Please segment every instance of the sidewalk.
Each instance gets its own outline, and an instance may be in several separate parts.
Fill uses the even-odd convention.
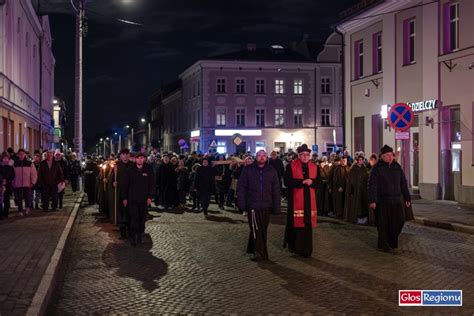
[[[28,216],[20,217],[14,207],[11,211],[9,220],[0,220],[0,315],[25,315],[33,300],[52,260],[69,219],[76,202],[81,195],[80,193],[73,194],[69,189],[64,196],[63,210],[46,213],[35,210]]]
[[[421,199],[422,200],[413,200],[413,210],[415,217],[415,222],[427,226],[462,232],[470,234],[474,234],[474,206],[464,205],[460,204],[455,201],[447,201],[441,200],[433,201]]]

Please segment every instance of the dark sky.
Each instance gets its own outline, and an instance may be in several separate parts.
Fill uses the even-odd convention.
[[[84,82],[83,125],[85,141],[89,140],[102,131],[122,126],[146,114],[148,106],[148,98],[160,85],[177,79],[177,75],[199,58],[213,54],[241,49],[247,43],[255,43],[259,46],[288,43],[301,40],[305,34],[312,39],[325,39],[331,32],[331,25],[338,21],[338,13],[359,0],[87,0],[88,35],[84,42]],[[53,42],[53,50],[56,60],[55,94],[65,99],[68,110],[68,123],[67,134],[72,139],[73,128],[74,98],[75,19],[69,0],[41,0],[41,11],[50,13]],[[143,26],[135,26],[119,22],[115,19],[124,19],[143,24]]]

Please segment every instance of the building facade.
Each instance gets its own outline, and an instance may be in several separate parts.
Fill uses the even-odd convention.
[[[65,128],[67,119],[66,116],[66,106],[64,100],[56,97],[53,101],[53,110],[54,132],[54,148],[58,148],[65,151],[68,147],[67,140],[65,136]]]
[[[321,152],[333,150],[334,142],[342,144],[342,93],[340,84],[342,75],[339,59],[341,44],[336,35],[329,38],[326,46],[316,60],[277,45],[267,48],[258,48],[254,45],[250,45],[243,51],[200,60],[184,71],[179,77],[182,82],[181,98],[182,108],[177,110],[179,138],[185,140],[191,149],[203,152],[214,151],[221,153],[255,152],[261,149],[283,152],[296,149],[299,145],[306,143]],[[173,117],[164,122],[173,122]]]
[[[396,148],[397,158],[403,166],[411,187],[419,191],[422,198],[455,200],[474,204],[474,148],[473,144],[474,98],[474,38],[472,34],[474,27],[474,1],[469,0],[413,1],[392,1],[379,2],[349,18],[337,27],[344,37],[345,133],[347,143],[352,151],[378,152],[383,143]],[[391,106],[402,101],[410,105],[415,115],[414,123],[405,136],[399,135],[387,124],[387,113]],[[409,139],[395,139],[404,137]]]
[[[54,140],[53,113],[54,79],[54,68],[55,62],[52,52],[51,43],[51,35],[48,17],[37,15],[30,1],[26,0],[7,0],[1,2],[0,7],[0,144],[1,151],[10,147],[17,151],[21,147],[31,152],[38,148],[50,148]]]

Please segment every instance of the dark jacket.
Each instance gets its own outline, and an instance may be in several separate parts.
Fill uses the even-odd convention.
[[[240,210],[244,211],[259,210],[271,210],[271,212],[275,214],[280,212],[281,201],[280,196],[280,180],[276,171],[272,166],[267,163],[263,168],[258,167],[257,161],[244,168],[238,182],[237,197],[237,204]]]
[[[46,160],[43,160],[40,164],[38,171],[38,180],[40,187],[46,187],[57,186],[61,182],[65,181],[63,171],[58,161],[53,161],[50,169]]]
[[[177,168],[176,170],[177,176],[177,190],[182,191],[187,191],[189,187],[189,180],[188,169],[185,167],[181,168]]]
[[[54,160],[56,161],[60,164],[63,174],[65,180],[69,180],[69,167],[68,163],[65,159],[62,159],[58,160]]]
[[[371,170],[368,183],[369,204],[374,203],[378,203],[389,200],[400,200],[401,196],[407,201],[411,201],[411,200],[405,175],[399,163],[395,161],[390,165],[382,160],[379,160],[375,166]]]
[[[269,160],[269,164],[276,170],[279,178],[281,178],[284,176],[285,170],[283,163],[279,158],[274,159],[274,160],[270,158]]]
[[[13,182],[15,178],[15,171],[13,167],[14,166],[6,165],[2,165],[0,168],[0,173],[1,173],[4,180],[6,180],[6,184],[5,186],[7,190],[12,190],[13,188]]]
[[[80,161],[78,160],[71,161],[69,163],[68,173],[69,177],[69,179],[72,179],[80,176],[82,172],[81,167]]]
[[[215,190],[215,179],[216,172],[214,168],[210,166],[202,166],[197,169],[195,179],[195,187],[199,193],[200,192],[205,193],[214,194]]]
[[[155,182],[153,170],[150,165],[145,163],[142,168],[143,169],[138,169],[137,164],[133,165],[126,170],[126,172],[121,190],[121,196],[122,200],[128,200],[129,203],[132,202],[146,203],[147,199],[152,199],[155,193]]]

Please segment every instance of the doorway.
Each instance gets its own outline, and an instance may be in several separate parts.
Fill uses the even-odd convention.
[[[284,142],[275,142],[274,145],[274,149],[278,149],[281,155],[282,154],[286,153],[286,143]]]
[[[411,143],[410,160],[411,180],[411,187],[418,189],[419,183],[419,132],[418,128],[412,128],[411,131],[411,137],[410,139]]]

